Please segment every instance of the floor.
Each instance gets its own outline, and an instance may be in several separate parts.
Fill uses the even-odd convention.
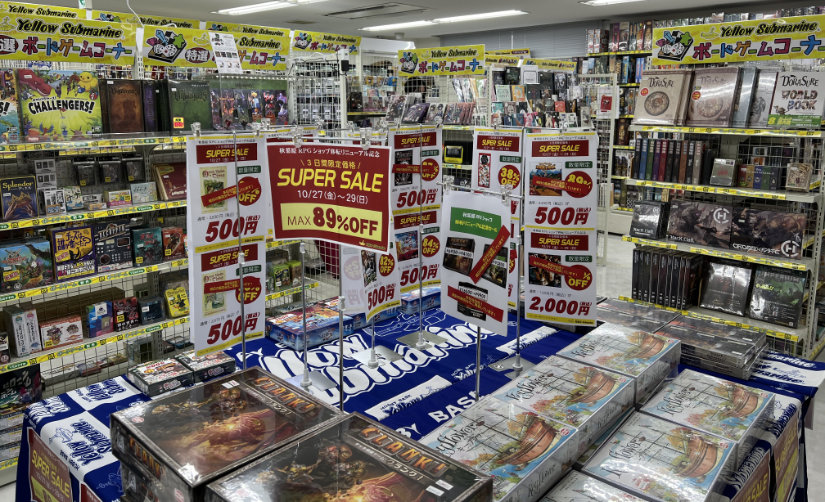
[[[615,297],[621,295],[629,295],[628,289],[632,266],[631,260],[633,244],[623,242],[619,237],[610,236],[608,240],[607,257],[607,265],[599,268],[597,279],[598,293],[602,296]],[[814,429],[805,431],[808,447],[807,453],[809,481],[810,485],[808,490],[810,502],[820,502],[825,501],[825,479],[822,475],[825,471],[825,397],[819,397],[814,404]],[[0,501],[9,501],[14,500],[14,483],[0,488]],[[817,359],[825,363],[825,351]]]

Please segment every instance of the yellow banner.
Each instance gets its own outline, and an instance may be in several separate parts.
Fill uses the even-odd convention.
[[[139,18],[147,28],[159,26],[166,26],[172,24],[179,28],[196,29],[200,29],[200,21],[195,19],[178,18],[159,16],[140,15]],[[109,22],[128,23],[137,25],[141,23],[134,14],[99,10],[92,10],[92,19]]]
[[[460,46],[416,49],[403,51],[398,51],[398,55],[401,74],[405,76],[421,76],[444,75],[450,76],[471,75],[481,75],[485,73],[485,45],[473,45],[471,46]]]
[[[488,66],[493,64],[514,66],[519,64],[522,59],[517,56],[513,56],[495,55],[491,56],[488,52],[485,55],[485,61]]]
[[[42,17],[42,16],[73,19],[86,19],[86,10],[84,9],[56,6],[41,5],[29,3],[17,2],[0,2],[0,15],[5,14],[13,14],[27,16]]]
[[[693,64],[770,60],[820,58],[825,56],[825,33],[823,29],[825,15],[812,15],[771,19],[710,24],[665,28],[656,28],[653,33],[653,46],[652,65]]]
[[[143,38],[140,42],[144,65],[151,65],[189,67],[215,68],[209,34],[206,30],[185,29],[168,27],[157,27],[153,29],[146,27]]]
[[[318,32],[313,32],[292,30],[291,52],[308,52],[335,53],[344,50],[351,54],[358,54],[361,41],[361,37]]]
[[[290,34],[290,29],[262,26],[231,23],[211,22],[206,22],[206,29],[212,31],[232,32],[236,33],[256,35],[284,36],[289,40]]]
[[[534,65],[538,67],[538,69],[542,70],[575,71],[577,66],[575,62],[571,61],[567,61],[544,59],[533,59],[529,58],[524,61],[524,65]]]
[[[59,62],[73,62],[118,65],[128,65],[133,63],[136,52],[135,41],[136,37],[134,25],[51,17],[37,17],[28,15],[0,14],[0,59],[25,60]]]
[[[531,49],[527,48],[519,48],[515,49],[502,49],[486,50],[486,55],[503,56],[519,56],[527,58],[531,57]]]
[[[258,69],[285,71],[287,67],[287,61],[290,39],[289,30],[280,30],[280,34],[248,34],[234,33],[235,40],[241,62],[242,68],[251,70]],[[269,29],[276,33],[277,29]]]

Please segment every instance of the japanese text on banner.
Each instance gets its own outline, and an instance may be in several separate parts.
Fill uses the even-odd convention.
[[[654,29],[652,65],[695,64],[768,60],[809,59],[821,58],[825,51],[825,32],[823,26],[825,14],[771,19],[685,26]]]
[[[597,243],[596,225],[598,196],[596,161],[598,139],[595,133],[557,134],[538,134],[527,134],[525,149],[526,156],[525,243],[526,256],[525,265],[525,318],[574,325],[596,325],[596,287],[595,282]]]
[[[362,37],[327,33],[292,30],[292,35],[291,52],[296,53],[303,52],[337,53],[343,50],[350,54],[358,54]]]
[[[68,19],[86,19],[86,9],[57,6],[51,6],[20,2],[0,2],[0,14],[17,14],[25,16],[40,17],[52,17]]]
[[[452,76],[469,75],[482,75],[486,72],[485,61],[485,49],[484,45],[415,49],[398,51],[400,70],[402,76],[421,76],[444,75]]]

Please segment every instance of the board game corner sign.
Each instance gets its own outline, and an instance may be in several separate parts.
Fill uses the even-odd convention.
[[[307,52],[336,53],[343,50],[350,54],[355,54],[359,53],[361,41],[361,37],[320,32],[314,32],[299,30],[292,30],[291,52]]]
[[[482,75],[486,72],[485,61],[485,45],[470,45],[468,46],[460,46],[414,49],[398,51],[399,64],[401,74],[407,76],[446,75],[450,76],[471,75]]]
[[[823,26],[825,15],[811,15],[748,21],[742,21],[661,28],[654,28],[653,43],[652,65],[692,64],[750,61],[818,58],[825,54]]]

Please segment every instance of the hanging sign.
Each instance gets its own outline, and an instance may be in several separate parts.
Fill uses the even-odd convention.
[[[598,194],[596,165],[598,138],[595,132],[568,134],[536,133],[526,135],[525,224],[526,273],[525,282],[525,317],[529,319],[575,325],[596,325],[596,287],[595,282],[597,243],[596,229]]]
[[[825,15],[814,15],[747,21],[741,21],[663,28],[655,28],[653,32],[652,65],[732,63],[747,61],[799,59],[816,59],[825,54],[825,30]]]
[[[513,56],[497,55],[491,56],[488,52],[485,56],[485,62],[487,66],[494,64],[512,66],[516,66],[523,60],[517,56]]]
[[[200,29],[200,21],[193,19],[177,18],[161,16],[141,15],[138,17],[131,13],[125,13],[101,10],[92,10],[92,19],[106,22],[127,23],[138,25],[142,22],[145,28],[166,26],[174,24],[176,28],[196,29]]]
[[[210,41],[214,56],[214,60],[219,74],[242,74],[242,70],[234,36],[232,33],[210,32]]]
[[[233,141],[232,137],[201,139],[192,138],[187,141],[187,177],[189,181],[187,193],[187,222],[189,245],[189,289],[191,301],[190,334],[198,356],[239,344],[245,330],[247,340],[262,337],[265,327],[266,237],[271,224],[267,210],[269,206],[269,175],[264,140],[246,136]],[[243,290],[241,290],[241,273],[243,273]]]
[[[256,34],[245,33],[240,35],[236,33],[235,39],[242,68],[249,70],[260,69],[286,71],[287,67],[287,59],[289,51],[289,30],[269,29],[263,32]]]
[[[50,17],[72,19],[86,19],[86,9],[57,6],[52,6],[18,2],[0,2],[0,15],[10,14],[24,16],[28,16],[32,18],[46,17]]]
[[[274,217],[275,238],[279,240],[296,239],[319,239],[358,247],[362,249],[387,251],[389,246],[389,230],[391,219],[389,207],[390,193],[390,153],[387,147],[372,147],[368,150],[358,147],[312,143],[298,147],[289,144],[275,143],[268,147]]]
[[[314,32],[293,30],[292,35],[291,52],[295,53],[304,52],[312,53],[316,52],[325,53],[337,53],[343,50],[350,54],[358,54],[362,37],[318,32]]]
[[[448,315],[499,334],[506,335],[508,310],[507,288],[508,278],[508,257],[510,246],[510,232],[509,228],[510,210],[498,197],[463,192],[451,191],[444,198],[444,216],[446,221],[441,234],[444,244],[441,292],[441,309]]]
[[[503,192],[509,188],[514,196],[523,193],[522,152],[522,129],[513,130],[486,128],[476,128],[474,134],[474,152],[471,185],[473,189],[484,189],[499,193]],[[517,241],[514,237],[511,241],[511,248],[508,254],[508,298],[510,307],[515,308],[518,304],[518,290],[517,286],[518,272],[516,265],[518,261]],[[510,198],[510,231],[512,236],[517,236],[520,228],[520,200]]]
[[[51,17],[36,17],[19,14],[11,14],[0,17],[0,59],[59,62],[73,62],[118,65],[128,65],[133,63],[136,54],[135,39],[135,29],[134,25]]]
[[[392,187],[391,204],[393,215],[395,243],[399,262],[401,293],[419,289],[419,280],[424,287],[440,284],[440,261],[442,246],[439,236],[441,224],[440,215],[442,188],[438,183],[441,179],[442,129],[433,127],[402,127],[390,133],[389,142],[392,149]]]
[[[485,60],[485,45],[473,45],[469,46],[462,46],[416,49],[398,51],[398,56],[401,76],[428,76],[443,75],[450,76],[473,75],[482,75],[486,73]]]
[[[524,65],[529,65],[536,66],[539,70],[554,71],[560,71],[575,72],[577,68],[577,63],[573,61],[568,61],[544,59],[536,59],[527,57],[524,61]]]
[[[529,58],[531,54],[531,50],[528,48],[518,48],[514,49],[500,49],[486,50],[486,55],[503,56],[517,56]]]
[[[210,31],[232,32],[237,34],[260,35],[265,35],[290,38],[290,29],[263,26],[232,23],[212,22],[206,22],[205,28]],[[286,43],[285,47],[289,45]]]

